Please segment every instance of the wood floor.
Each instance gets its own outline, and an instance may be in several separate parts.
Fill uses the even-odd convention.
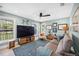
[[[4,46],[5,48],[3,48],[3,46],[0,46],[0,56],[15,56],[14,52],[13,52],[13,49],[9,49],[8,47],[5,47],[5,46],[8,46],[8,44],[5,44],[5,46]],[[14,48],[19,47],[20,45],[18,45],[18,43],[15,44],[16,46]],[[38,37],[35,38],[38,39]],[[2,48],[1,48],[2,47]]]
[[[15,56],[14,53],[12,49],[4,48],[5,49],[0,49],[0,56]]]

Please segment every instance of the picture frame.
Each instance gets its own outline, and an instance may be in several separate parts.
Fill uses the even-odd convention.
[[[53,23],[52,26],[52,30],[55,34],[57,31],[57,26],[58,28],[57,23]]]
[[[63,27],[67,25],[68,24],[58,24],[58,30],[63,30]]]
[[[53,23],[53,27],[57,27],[57,23]]]
[[[57,33],[55,32],[57,32],[57,28],[53,28],[53,30],[52,28],[53,32]]]
[[[48,30],[52,29],[52,26],[51,25],[47,25],[47,29],[50,29]]]

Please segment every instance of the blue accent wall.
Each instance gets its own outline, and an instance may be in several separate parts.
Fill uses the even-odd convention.
[[[68,24],[70,27],[70,18],[61,18],[63,19],[59,19],[47,21],[42,23],[41,26],[41,31],[47,33],[45,34],[49,34],[48,31],[50,31],[47,29],[47,25],[51,25],[52,27],[53,23],[57,23],[57,33],[54,34],[60,35],[64,34],[63,33],[63,30],[59,30],[58,27],[59,24]],[[49,30],[52,32],[50,33],[53,34],[54,33],[53,30],[54,29]]]

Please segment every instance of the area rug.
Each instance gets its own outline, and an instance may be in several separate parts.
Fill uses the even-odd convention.
[[[40,46],[45,46],[48,42],[49,41],[41,40],[36,40],[36,41],[26,44],[23,45],[14,49],[13,49],[15,56],[37,56],[37,48]]]

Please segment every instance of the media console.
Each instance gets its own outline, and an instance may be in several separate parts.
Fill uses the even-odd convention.
[[[27,26],[17,25],[17,38],[19,38],[18,42],[19,42],[20,45],[27,43],[28,43],[35,40],[35,35],[34,37],[35,32],[35,28],[32,26]]]
[[[19,41],[18,42],[20,45],[25,44],[31,42],[35,40],[35,36],[33,34],[32,36],[28,36],[19,38]]]

